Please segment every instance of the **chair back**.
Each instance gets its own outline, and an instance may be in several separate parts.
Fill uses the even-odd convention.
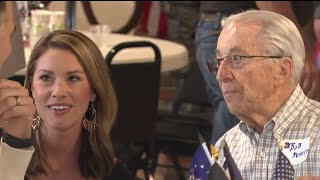
[[[205,108],[210,108],[211,107],[211,103],[207,95],[205,82],[199,68],[195,61],[194,61],[189,64],[189,69],[184,76],[182,82],[183,80],[182,86],[176,94],[176,96],[173,103],[173,112],[176,113],[180,110],[182,105],[185,104],[190,104]]]
[[[148,41],[134,41],[130,42],[121,43],[113,47],[113,49],[107,54],[106,59],[107,63],[110,67],[111,77],[118,99],[119,108],[116,121],[111,132],[111,136],[113,143],[126,143],[132,141],[144,141],[153,137],[155,129],[155,124],[157,117],[160,82],[161,54],[159,48],[154,44]],[[129,48],[152,48],[155,54],[154,61],[125,64],[113,64],[112,62],[116,54],[120,51]]]
[[[127,34],[137,26],[140,18],[142,15],[143,5],[143,1],[123,1],[119,2],[115,1],[105,1],[101,2],[95,1],[73,1],[75,6],[75,17],[71,17],[76,21],[76,29],[84,31],[89,29],[90,25],[102,24],[106,24],[110,26],[112,32],[117,33]],[[60,11],[65,11],[68,4],[73,2],[69,1],[41,1],[46,8],[53,11],[59,10]],[[118,17],[115,22],[114,17]]]

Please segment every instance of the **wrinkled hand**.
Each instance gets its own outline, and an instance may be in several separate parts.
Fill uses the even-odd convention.
[[[300,84],[305,94],[310,98],[315,100],[320,101],[320,69],[317,69],[316,64],[316,56],[314,51],[313,55],[309,56],[311,59],[306,59],[305,65],[301,75],[300,82]]]
[[[19,138],[31,138],[31,130],[32,120],[34,116],[35,112],[35,107],[32,99],[29,95],[28,90],[26,89],[17,82],[4,79],[0,79],[0,125],[10,134]],[[20,105],[17,106],[17,102],[15,96],[20,97]]]

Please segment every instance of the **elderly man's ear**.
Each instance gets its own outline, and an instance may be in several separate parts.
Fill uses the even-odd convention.
[[[277,64],[278,64],[276,72],[276,77],[279,84],[287,83],[292,77],[293,75],[293,62],[291,58],[289,57],[283,57],[282,59],[278,60]]]

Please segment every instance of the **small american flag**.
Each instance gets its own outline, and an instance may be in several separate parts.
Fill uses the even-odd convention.
[[[288,158],[283,154],[281,150],[279,150],[278,155],[278,156],[274,170],[273,175],[273,180],[294,180],[294,169],[291,164]]]

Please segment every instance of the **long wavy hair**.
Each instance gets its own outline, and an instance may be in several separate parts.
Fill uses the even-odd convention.
[[[96,110],[96,118],[98,126],[94,131],[89,132],[83,129],[81,136],[81,143],[79,161],[80,170],[83,177],[102,178],[110,174],[115,163],[115,157],[110,137],[110,132],[117,113],[117,101],[114,89],[111,82],[108,67],[99,49],[93,41],[84,35],[82,33],[70,30],[58,30],[50,33],[39,40],[31,53],[27,68],[25,86],[29,91],[30,96],[32,96],[31,87],[32,89],[32,80],[37,64],[37,60],[45,53],[52,48],[71,51],[75,55],[84,70],[93,89],[96,94],[96,98],[93,104]],[[26,176],[34,176],[40,173],[47,174],[46,169],[50,167],[41,147],[36,137],[37,131],[36,131],[31,134],[34,142],[35,151],[27,170]]]

